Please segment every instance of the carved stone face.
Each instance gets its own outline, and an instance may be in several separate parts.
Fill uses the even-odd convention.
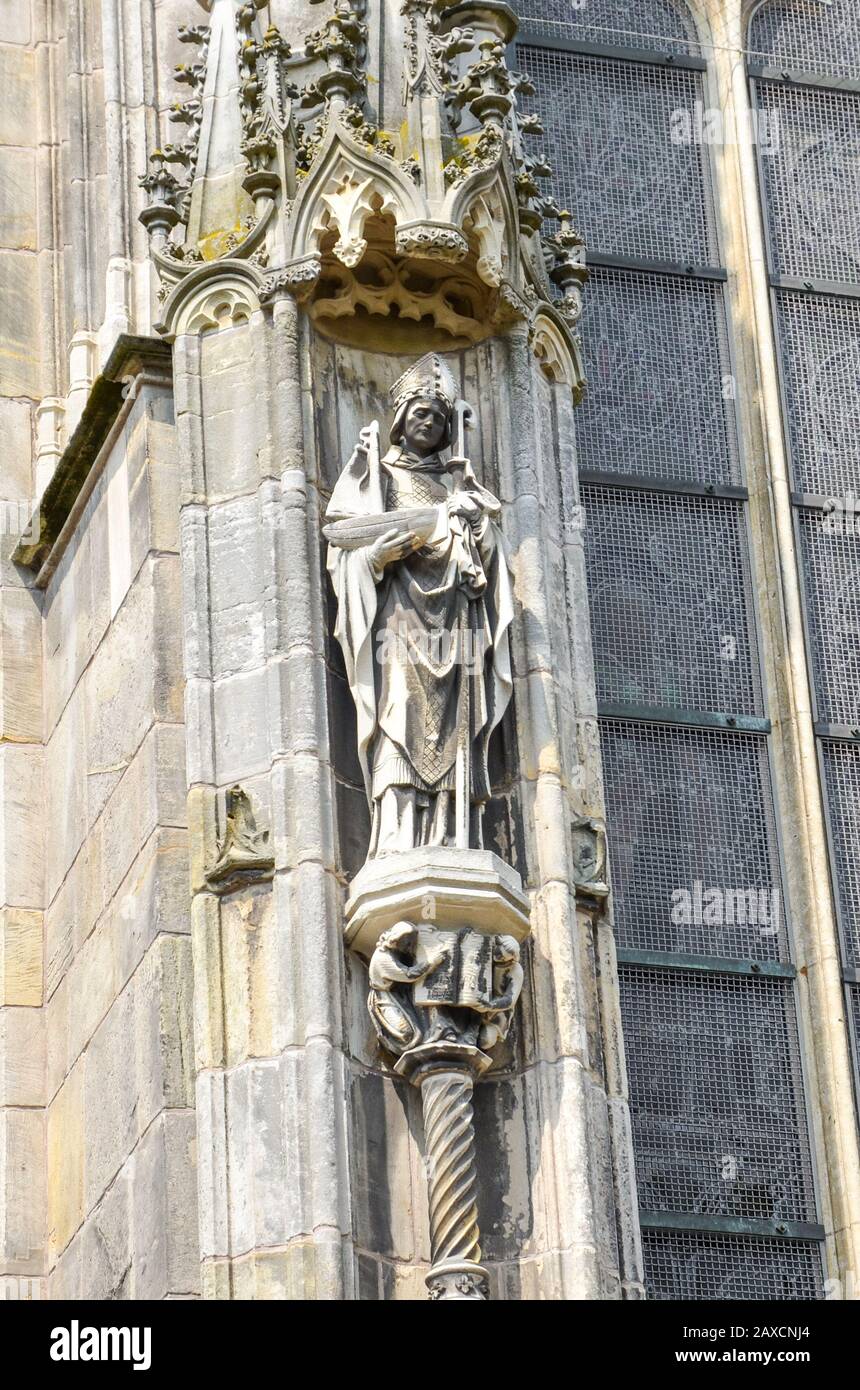
[[[446,431],[448,420],[448,411],[441,401],[436,399],[419,397],[409,403],[403,425],[403,440],[407,450],[421,456],[429,455],[439,448]]]
[[[397,951],[407,952],[415,946],[417,939],[417,931],[412,923],[404,921],[395,924],[384,932],[380,938],[380,944]]]

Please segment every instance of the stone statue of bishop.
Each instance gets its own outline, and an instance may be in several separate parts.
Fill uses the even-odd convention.
[[[502,717],[512,692],[508,632],[513,613],[511,580],[503,537],[499,528],[500,502],[479,484],[465,453],[465,426],[470,413],[444,360],[429,352],[390,388],[395,411],[388,452],[381,456],[377,421],[361,431],[360,441],[337,481],[327,511],[328,565],[338,602],[336,629],[357,711],[358,749],[372,812],[371,858],[426,844],[481,848],[481,811],[489,795],[487,753],[490,736]]]

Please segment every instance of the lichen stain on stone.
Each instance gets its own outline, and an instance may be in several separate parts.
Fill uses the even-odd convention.
[[[237,220],[233,226],[228,228],[219,228],[202,236],[198,242],[198,248],[205,262],[215,261],[226,255],[230,249],[230,237],[241,237],[243,232],[241,220]]]

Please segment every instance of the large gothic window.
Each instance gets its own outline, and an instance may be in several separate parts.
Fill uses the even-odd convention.
[[[860,693],[860,9],[854,0],[780,1],[761,5],[751,20],[749,36],[751,82],[755,103],[768,115],[775,138],[758,159],[767,230],[772,301],[781,372],[786,440],[789,452],[818,745],[840,931],[847,1014],[857,1058],[860,1017]]]
[[[555,192],[572,210],[586,237],[591,274],[582,326],[589,389],[576,417],[623,1015],[648,1293],[651,1298],[809,1298],[821,1295],[822,1268],[796,1015],[790,908],[785,899],[769,754],[770,727],[762,682],[729,327],[708,146],[695,138],[696,112],[707,105],[707,66],[687,9],[668,0],[525,1],[518,64],[534,78],[555,168]]]

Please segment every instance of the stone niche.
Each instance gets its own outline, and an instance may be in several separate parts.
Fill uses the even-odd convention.
[[[538,874],[533,795],[542,735],[528,690],[529,646],[541,638],[570,653],[559,637],[568,619],[560,550],[567,505],[564,440],[569,408],[564,386],[548,381],[531,353],[523,326],[450,353],[447,361],[478,418],[467,439],[477,477],[500,498],[513,568],[516,612],[512,643],[515,696],[491,743],[492,796],[483,821],[484,844],[518,872],[527,888]],[[496,1050],[493,1067],[475,1088],[479,1221],[492,1298],[539,1297],[541,1262],[552,1248],[551,1195],[544,1172],[542,1124],[558,1125],[566,1106],[589,1112],[601,1163],[611,1163],[604,1097],[578,1079],[582,1094],[567,1095],[568,1079],[542,1073],[540,1033],[528,984],[509,1034]],[[360,1299],[423,1298],[430,1257],[421,1098],[413,1085],[395,1074],[378,1044],[367,1014],[367,968],[359,954],[346,952],[346,1004],[353,1222]],[[365,424],[378,418],[385,449],[392,415],[387,391],[414,355],[378,351],[374,335],[361,346],[332,341],[305,319],[303,333],[321,523],[331,491]],[[366,856],[371,825],[356,750],[355,713],[338,644],[333,636],[334,598],[323,570],[329,609],[327,651],[328,708],[338,827],[338,866],[345,897]],[[532,593],[539,525],[552,595],[550,619],[543,615]],[[614,1296],[614,1273],[596,1269],[581,1277],[604,1283],[604,1296]],[[533,969],[533,945],[522,947],[527,981]],[[571,678],[562,671],[563,701],[571,699]],[[379,318],[380,329],[389,330],[392,320]],[[559,633],[546,632],[548,620],[558,625]],[[614,1242],[607,1209],[607,1242]]]

